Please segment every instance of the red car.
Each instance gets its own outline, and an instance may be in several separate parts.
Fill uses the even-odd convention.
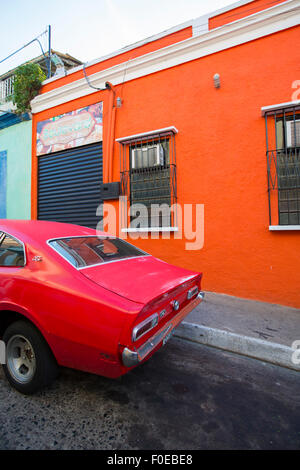
[[[155,258],[121,239],[80,226],[42,221],[19,221],[1,220],[0,228],[0,337],[6,346],[6,362],[3,366],[5,374],[11,385],[22,393],[29,394],[47,385],[56,377],[59,365],[82,370],[116,379],[147,359],[167,341],[173,331],[189,312],[199,304],[203,297],[200,287],[202,274],[176,267]]]

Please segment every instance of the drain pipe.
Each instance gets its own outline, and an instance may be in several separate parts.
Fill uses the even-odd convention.
[[[105,87],[112,92],[109,105],[109,110],[108,121],[109,129],[107,141],[107,159],[106,172],[105,176],[106,182],[112,182],[113,164],[114,147],[115,133],[116,109],[115,99],[116,95],[115,87],[109,82],[105,82]]]

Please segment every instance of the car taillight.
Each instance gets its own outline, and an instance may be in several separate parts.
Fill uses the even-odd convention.
[[[198,286],[196,286],[192,287],[188,292],[187,295],[187,299],[189,300],[197,294],[198,294],[199,288],[198,290]]]
[[[132,337],[133,342],[137,341],[140,338],[150,330],[155,327],[158,323],[158,315],[159,314],[155,313],[133,328]]]

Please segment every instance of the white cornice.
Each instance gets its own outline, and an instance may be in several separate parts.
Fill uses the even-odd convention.
[[[189,38],[183,41],[144,55],[112,67],[89,76],[89,80],[92,85],[103,89],[107,80],[115,85],[135,79],[215,53],[291,27],[299,25],[300,21],[300,9],[299,0],[288,0],[275,6],[234,22],[212,30],[199,36]],[[84,78],[37,96],[31,103],[33,113],[37,113],[72,100],[95,93],[94,89],[90,88]]]
[[[163,31],[121,48],[98,58],[90,61],[84,64],[86,69],[89,67],[117,56],[133,50],[142,46],[158,40],[187,28],[190,26],[193,26],[193,20],[190,20]],[[70,75],[83,69],[83,65],[79,65],[70,69],[66,71],[65,76]],[[60,78],[54,76],[50,78],[43,81],[43,85],[44,84],[50,83]]]
[[[208,19],[219,15],[230,10],[235,9],[248,3],[252,3],[254,0],[239,0],[239,1],[222,8],[196,18],[177,25],[158,33],[126,46],[84,64],[86,69],[91,66],[122,54],[167,36],[173,34],[186,28],[192,25],[193,32],[193,36],[201,34],[208,31]],[[65,72],[65,75],[70,75],[83,69],[83,65],[80,65]],[[59,79],[61,77],[53,76],[42,83],[47,84]]]
[[[224,13],[235,9],[250,3],[253,3],[253,0],[240,0],[238,1],[237,1],[228,5],[214,11],[210,13],[209,17],[212,18],[219,15]]]

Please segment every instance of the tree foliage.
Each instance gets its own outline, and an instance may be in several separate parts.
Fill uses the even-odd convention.
[[[38,64],[32,63],[27,63],[20,66],[16,69],[14,82],[14,89],[12,99],[17,108],[16,111],[19,114],[32,111],[31,110],[30,102],[38,93],[42,83],[47,77]]]

